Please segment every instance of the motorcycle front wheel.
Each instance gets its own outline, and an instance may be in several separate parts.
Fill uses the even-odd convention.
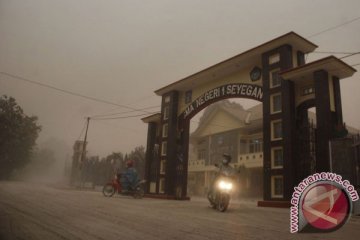
[[[217,210],[221,212],[225,212],[227,209],[229,204],[230,198],[231,197],[227,194],[220,194],[218,202],[216,208],[217,206]]]
[[[102,191],[104,196],[107,197],[112,197],[114,195],[115,191],[115,189],[113,185],[111,184],[107,184],[103,187],[103,191]]]

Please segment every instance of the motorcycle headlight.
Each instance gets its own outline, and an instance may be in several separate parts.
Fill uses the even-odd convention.
[[[218,187],[223,190],[231,190],[232,188],[233,187],[231,182],[221,181],[218,183]]]

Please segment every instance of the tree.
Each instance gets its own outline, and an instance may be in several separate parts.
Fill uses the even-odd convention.
[[[135,147],[135,148],[128,156],[128,158],[134,161],[135,165],[136,168],[138,172],[140,177],[144,177],[145,167],[145,150],[144,146],[137,146],[139,147]]]
[[[118,165],[122,163],[120,162],[122,162],[124,158],[122,153],[120,152],[113,152],[113,153],[107,156],[106,159],[111,162],[116,163]]]
[[[25,115],[21,107],[17,104],[15,98],[4,96],[0,97],[0,179],[8,179],[10,176],[13,170],[18,169],[26,165],[30,161],[32,152],[37,138],[41,128],[37,123],[37,116],[29,116]]]

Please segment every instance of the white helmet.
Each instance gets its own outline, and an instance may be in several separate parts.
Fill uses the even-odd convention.
[[[223,161],[222,159],[223,164],[229,164],[231,161],[231,156],[228,154],[223,154]]]

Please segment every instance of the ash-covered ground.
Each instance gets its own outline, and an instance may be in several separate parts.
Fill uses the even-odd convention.
[[[345,226],[336,232],[325,234],[290,234],[289,229],[289,209],[265,208],[256,207],[256,201],[233,201],[227,212],[221,213],[210,208],[206,200],[201,198],[193,198],[189,201],[181,201],[150,199],[146,198],[138,200],[130,197],[118,196],[106,199],[100,191],[79,190],[63,187],[58,187],[18,182],[0,182],[0,239],[52,239],[84,239],[88,240],[97,239],[123,239],[127,240],[136,239],[190,239],[194,240],[207,239],[341,239],[357,239],[360,234],[360,217],[354,215]]]

